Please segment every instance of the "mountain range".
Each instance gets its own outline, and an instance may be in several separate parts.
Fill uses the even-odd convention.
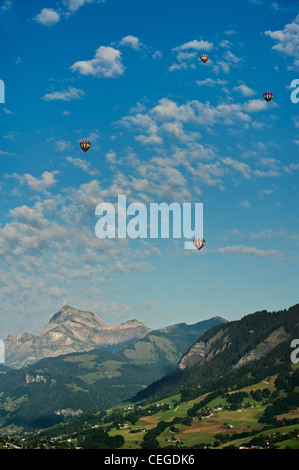
[[[143,337],[152,330],[136,319],[117,325],[109,326],[98,316],[91,312],[81,311],[66,304],[52,317],[47,325],[43,329],[41,335],[37,336],[29,333],[9,335],[5,341],[5,355],[6,365],[12,368],[19,368],[33,363],[45,357],[55,357],[61,355],[92,350],[100,347],[115,352],[121,349],[126,345]]]
[[[218,317],[191,325],[181,323],[157,330],[151,330],[143,337],[129,343],[121,349],[114,351],[101,348],[44,358],[27,366],[0,374],[0,426],[6,429],[15,424],[24,429],[40,429],[62,422],[70,416],[79,415],[90,410],[106,410],[125,401],[138,404],[150,404],[175,395],[180,397],[181,402],[195,399],[201,395],[217,396],[222,392],[243,389],[261,381],[268,383],[267,377],[282,377],[290,372],[292,364],[290,357],[292,340],[299,337],[299,303],[286,310],[271,312],[264,310],[245,316],[239,320],[228,322]],[[72,325],[72,315],[63,316],[59,311],[51,320],[45,334],[54,330],[67,331],[70,338],[69,329]],[[73,311],[75,324],[85,322],[84,330],[88,338],[87,330],[93,329],[94,321],[106,328],[98,319],[88,317],[91,322],[88,327],[86,312]],[[67,318],[68,328],[64,330],[66,322],[60,320]],[[114,343],[113,348],[119,347]]]
[[[234,382],[244,386],[252,380],[256,373],[256,380],[278,372],[290,366],[291,342],[294,338],[299,338],[299,303],[286,310],[274,312],[262,311],[247,315],[239,320],[220,324],[209,330],[199,337],[182,357],[175,368],[160,379],[143,390],[139,391],[134,399],[136,401],[144,400],[151,402],[180,392],[184,389],[192,389],[198,396],[198,390],[211,390],[215,388],[225,386]]]
[[[191,325],[181,323],[157,330],[151,330],[136,320],[114,327],[109,327],[98,317],[90,312],[82,312],[66,305],[52,317],[40,336],[32,339],[32,335],[25,334],[21,336],[16,335],[6,338],[9,349],[6,353],[9,365],[16,368],[0,376],[0,426],[14,423],[27,427],[44,427],[64,419],[64,409],[74,413],[95,409],[105,409],[129,398],[174,368],[182,356],[197,339],[201,335],[209,329],[224,322],[222,318],[216,317]],[[43,354],[48,356],[38,360]]]

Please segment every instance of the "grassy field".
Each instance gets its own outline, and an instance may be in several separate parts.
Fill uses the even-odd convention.
[[[295,429],[299,429],[299,425],[288,426],[270,430],[262,433],[258,432],[266,425],[257,421],[263,415],[266,405],[250,396],[244,398],[242,403],[237,410],[233,411],[221,409],[230,405],[225,398],[219,397],[212,400],[205,406],[209,409],[209,414],[200,418],[196,417],[192,419],[190,426],[179,424],[174,424],[174,428],[167,427],[157,438],[161,448],[172,445],[179,447],[191,447],[195,445],[206,444],[214,446],[218,434],[232,435],[236,433],[240,433],[256,431],[252,436],[228,442],[217,447],[222,448],[232,444],[236,446],[245,445],[256,436],[278,433],[287,433]],[[124,449],[135,448],[140,448],[144,435],[141,429],[149,430],[156,427],[160,421],[171,422],[176,417],[185,418],[189,409],[195,404],[203,400],[206,394],[185,403],[178,402],[181,396],[177,395],[154,403],[155,405],[163,403],[170,405],[169,409],[163,411],[158,408],[156,413],[140,418],[135,425],[129,424],[129,428],[123,429],[114,429],[108,434],[112,435],[121,434],[125,440]],[[249,393],[267,387],[272,393],[275,389],[274,383],[276,376],[239,390]],[[277,447],[282,448],[288,446],[292,448],[299,448],[299,440],[295,438],[276,443]],[[278,420],[285,417],[289,419],[299,418],[299,407],[286,415],[277,416]],[[129,432],[137,430],[140,432]]]

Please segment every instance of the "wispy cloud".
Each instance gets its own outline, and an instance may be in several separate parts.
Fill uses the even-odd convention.
[[[74,166],[79,169],[92,176],[99,175],[101,174],[99,170],[92,168],[91,164],[89,161],[83,160],[79,158],[66,157],[66,160]]]
[[[256,92],[244,84],[241,84],[241,85],[234,87],[233,90],[238,92],[242,94],[242,96],[249,97],[249,96],[253,96],[255,93]]]
[[[64,152],[65,150],[70,148],[71,144],[69,141],[65,141],[62,139],[58,139],[60,140],[55,141],[55,149],[60,152]]]
[[[42,97],[43,100],[48,101],[60,100],[65,101],[69,101],[77,99],[83,99],[85,95],[84,91],[73,87],[70,87],[66,90],[62,91],[58,91],[46,94]]]
[[[242,207],[249,208],[250,206],[250,204],[248,200],[243,201],[239,202],[239,205],[244,206]]]
[[[197,39],[190,41],[174,48],[171,50],[175,51],[179,51],[192,49],[198,51],[208,51],[212,49],[213,47],[213,43],[208,41],[200,40],[195,40]]]
[[[201,53],[205,53],[210,50],[214,47],[213,43],[208,41],[200,40],[195,39],[181,45],[173,48],[172,51],[176,54],[176,58],[177,62],[171,65],[168,69],[170,71],[192,68],[196,68],[199,62],[199,56]]]
[[[223,79],[218,79],[206,78],[208,79],[201,80],[197,80],[196,82],[198,86],[204,86],[213,87],[219,85],[226,85],[227,83],[227,81]]]
[[[8,10],[12,8],[13,4],[12,0],[4,0],[1,4],[0,8],[4,11]]]
[[[249,256],[261,258],[268,257],[274,257],[279,255],[279,251],[275,250],[264,250],[258,249],[255,247],[250,247],[242,245],[233,245],[235,246],[231,246],[222,248],[218,248],[218,252],[221,254],[229,256],[232,255]]]
[[[63,0],[63,3],[70,12],[74,13],[78,11],[78,9],[85,5],[90,4],[96,3],[100,4],[101,3],[105,3],[106,0]]]
[[[282,238],[292,240],[299,240],[299,233],[292,233],[284,229],[275,230],[271,229],[267,229],[258,233],[252,233],[250,234],[251,238],[256,239],[280,238]]]

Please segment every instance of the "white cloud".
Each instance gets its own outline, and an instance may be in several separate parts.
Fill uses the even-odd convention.
[[[252,99],[254,100],[250,100],[246,103],[245,103],[244,107],[247,112],[255,112],[262,111],[267,109],[267,104],[269,104],[265,101],[260,99]]]
[[[60,15],[58,12],[51,8],[43,8],[40,13],[35,16],[34,19],[36,22],[46,26],[51,26],[59,22],[60,20]]]
[[[9,115],[13,114],[12,111],[11,111],[8,109],[4,107],[3,108],[4,113]]]
[[[101,174],[99,170],[92,168],[91,164],[89,161],[83,160],[79,158],[66,157],[66,160],[70,163],[76,167],[80,169],[86,173],[93,176],[95,175],[99,175]]]
[[[91,75],[96,77],[113,78],[123,75],[125,68],[122,63],[121,58],[122,55],[120,51],[115,49],[112,47],[100,46],[97,50],[94,58],[90,60],[80,61],[74,63],[71,67],[71,71],[77,71],[83,75]]]
[[[224,59],[235,64],[236,64],[242,61],[242,59],[233,54],[231,51],[227,51],[224,55]]]
[[[241,84],[241,85],[234,87],[233,90],[240,92],[243,96],[247,97],[249,96],[253,96],[255,94],[254,90],[253,90],[244,84]]]
[[[143,144],[149,144],[160,145],[164,140],[158,135],[159,129],[157,124],[153,118],[147,114],[137,113],[136,115],[126,116],[121,119],[120,124],[121,124],[127,127],[131,127],[139,129],[141,132],[147,135],[142,134],[135,137],[135,140],[139,141]]]
[[[249,201],[245,200],[246,201],[239,202],[239,206],[240,205],[244,207],[249,208],[250,206],[250,205]]]
[[[15,155],[14,153],[1,150],[0,151],[0,155],[12,156],[16,156]]]
[[[117,154],[113,151],[112,150],[107,153],[106,152],[105,158],[106,156],[106,161],[110,164],[119,164],[119,161],[117,159]]]
[[[252,233],[250,234],[251,238],[256,239],[278,238],[281,238],[293,240],[298,240],[299,238],[299,233],[291,233],[288,231],[284,229],[276,230],[268,229],[258,233]]]
[[[219,43],[219,47],[228,48],[232,46],[232,43],[226,39],[224,40]]]
[[[163,55],[162,51],[158,50],[156,50],[154,54],[153,53],[152,57],[154,60],[159,59],[161,59]]]
[[[10,0],[4,0],[1,5],[1,9],[4,11],[11,9],[12,7],[13,2]]]
[[[286,24],[283,30],[272,31],[268,30],[264,34],[277,42],[278,43],[271,48],[281,53],[294,59],[292,66],[288,66],[289,70],[299,70],[299,15],[289,24]]]
[[[251,177],[251,170],[249,166],[246,163],[238,161],[229,157],[225,157],[227,158],[222,158],[221,160],[225,165],[229,166],[235,170],[236,171],[240,172],[245,179],[250,179]]]
[[[142,136],[146,132],[146,137],[137,138],[143,142],[150,141],[153,143],[162,143],[161,138],[163,132],[171,133],[174,137],[186,142],[194,141],[201,136],[196,132],[185,131],[183,127],[177,123],[201,125],[208,128],[218,123],[230,126],[242,122],[245,127],[250,123],[251,117],[243,111],[243,107],[239,104],[223,103],[215,106],[195,100],[183,104],[179,104],[168,98],[162,98],[157,105],[147,112],[143,113],[139,112],[135,114],[125,116],[118,122],[121,124],[131,128],[137,128],[142,131]]]
[[[266,257],[277,256],[279,255],[279,252],[275,250],[261,250],[254,247],[250,247],[242,245],[236,245],[234,246],[226,247],[222,248],[218,248],[219,253],[222,254],[227,255],[231,255],[252,256],[262,258]]]
[[[55,149],[60,152],[64,152],[65,150],[70,148],[71,144],[69,141],[65,141],[61,139],[56,141],[55,142]]]
[[[142,311],[146,311],[154,309],[158,306],[158,302],[154,300],[148,300],[143,302],[142,302],[140,307]]]
[[[259,198],[262,199],[265,197],[263,196],[267,196],[273,193],[275,191],[272,189],[260,189],[259,192]]]
[[[177,63],[172,64],[167,70],[171,71],[190,68],[196,68],[198,61],[200,53],[205,53],[213,48],[214,44],[212,42],[200,40],[193,40],[176,47],[171,50],[176,53]]]
[[[284,166],[284,169],[287,173],[292,174],[294,170],[295,171],[299,170],[299,163],[292,163],[286,166]]]
[[[130,35],[127,36],[122,38],[120,42],[119,41],[119,46],[124,46],[129,47],[137,51],[142,50],[140,49],[144,47],[143,45],[140,41],[138,37]]]
[[[197,58],[197,52],[194,51],[190,52],[179,51],[176,58],[178,62],[171,65],[167,70],[171,71],[190,68],[196,68],[195,61]]]
[[[63,2],[66,7],[72,12],[76,12],[79,8],[86,4],[89,4],[94,3],[94,0],[64,0]],[[106,0],[102,0],[103,3]]]
[[[103,3],[107,0],[62,0],[61,4],[62,8],[55,10],[52,8],[44,8],[33,18],[36,22],[45,26],[51,26],[58,23],[62,18],[66,18],[73,14],[75,14],[80,8],[86,4],[99,3]],[[6,0],[3,4],[1,8],[6,9],[10,8],[12,3],[10,0]]]
[[[198,79],[196,82],[198,86],[207,86],[212,87],[218,85],[223,85],[227,84],[227,81],[223,79],[214,79],[209,78],[199,81]]]
[[[70,101],[76,99],[83,99],[85,95],[84,91],[73,87],[69,87],[68,89],[60,92],[54,92],[47,94],[45,94],[42,98],[43,100],[48,101],[60,100],[65,101]]]
[[[239,65],[243,60],[243,59],[236,56],[230,51],[226,51],[224,55],[223,56],[223,60],[218,60],[216,64],[213,65],[213,69],[216,74],[218,74],[221,68],[225,74],[229,74],[232,67],[234,68],[239,67]]]
[[[212,49],[214,44],[212,42],[200,40],[201,41],[195,40],[193,40],[172,49],[174,51],[180,51],[184,50],[193,49],[197,51],[202,51],[203,53]]]
[[[12,175],[19,180],[20,184],[26,184],[30,187],[29,188],[35,191],[44,191],[51,187],[56,185],[57,181],[54,176],[58,173],[56,171],[52,172],[44,171],[39,179],[29,174],[20,175],[14,174]]]
[[[226,30],[224,33],[229,36],[235,35],[236,33],[236,31],[231,29],[232,30]]]

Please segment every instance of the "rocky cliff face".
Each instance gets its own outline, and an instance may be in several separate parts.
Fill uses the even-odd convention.
[[[224,351],[231,346],[233,341],[230,337],[229,330],[222,330],[210,338],[206,341],[202,341],[198,340],[181,359],[178,365],[179,369],[183,370],[196,364],[202,365]],[[237,363],[232,366],[234,368],[239,368],[251,361],[258,360],[265,356],[280,343],[286,340],[288,336],[282,327],[281,327],[271,333],[265,340],[260,342],[257,347],[254,348],[240,358]]]
[[[225,330],[219,332],[206,341],[197,341],[182,358],[178,365],[179,369],[183,370],[187,367],[190,367],[197,363],[203,364],[204,362],[208,361],[219,354],[221,352],[230,347],[231,343],[229,340],[228,336],[225,335]],[[217,341],[217,347],[214,346]]]
[[[266,340],[260,343],[257,348],[252,349],[252,350],[241,358],[232,368],[237,368],[241,367],[251,361],[258,360],[265,356],[273,349],[279,344],[284,341],[288,338],[288,334],[284,330],[284,328],[280,328],[274,331]]]
[[[91,312],[87,312],[81,311],[67,305],[54,315],[42,331],[41,335],[37,336],[26,333],[22,335],[9,335],[5,341],[5,351],[6,365],[15,368],[19,368],[35,362],[45,357],[53,357],[64,354],[87,351],[101,347],[107,349],[115,351],[119,350],[123,346],[143,337],[151,331],[142,323],[136,320],[131,320],[119,325],[109,326],[99,317]]]

